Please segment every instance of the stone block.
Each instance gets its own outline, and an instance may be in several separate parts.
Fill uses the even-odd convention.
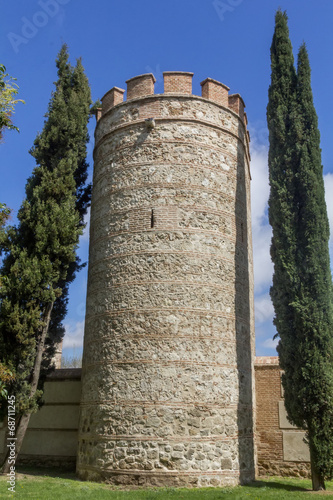
[[[304,441],[305,432],[300,431],[283,431],[283,457],[284,461],[289,462],[310,462],[310,455],[308,445]]]
[[[288,421],[287,417],[287,413],[285,408],[284,401],[280,401],[278,402],[279,408],[279,425],[280,429],[296,429],[296,426],[295,426]]]

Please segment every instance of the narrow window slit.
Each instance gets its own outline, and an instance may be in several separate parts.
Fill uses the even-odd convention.
[[[155,220],[154,215],[154,211],[152,208],[151,215],[151,228],[154,228]]]

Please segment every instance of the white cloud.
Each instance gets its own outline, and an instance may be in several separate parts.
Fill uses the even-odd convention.
[[[81,242],[86,241],[84,242],[88,242],[89,240],[90,221],[91,210],[89,206],[87,213],[84,218],[84,222],[86,223],[86,226],[82,235],[80,239]]]
[[[269,192],[268,159],[268,152],[267,129],[266,124],[261,122],[250,125],[251,141],[251,173],[252,177],[251,186],[251,211],[253,246],[254,268],[255,312],[256,327],[257,349],[258,355],[268,355],[267,350],[275,349],[277,343],[271,339],[274,334],[273,320],[274,314],[274,309],[268,291],[272,281],[273,267],[270,255],[270,248],[272,232],[267,215]]]
[[[269,194],[268,169],[268,147],[264,144],[260,144],[256,141],[252,141],[251,150],[252,159],[251,162],[251,172],[252,176],[251,189],[252,234],[253,240],[254,268],[254,275],[255,293],[262,293],[270,284],[272,280],[273,268],[270,255],[271,228],[268,222],[267,213],[267,206]]]
[[[276,350],[277,345],[279,341],[278,339],[272,340],[274,339],[266,339],[261,345],[266,348],[268,349],[272,349]]]
[[[272,281],[273,270],[273,266],[270,255],[271,229],[269,224],[257,226],[253,231],[253,242],[254,264],[254,289],[256,294],[261,293],[268,287],[269,287]]]
[[[255,315],[256,323],[263,323],[267,321],[273,321],[274,313],[274,308],[269,295],[268,293],[266,294],[256,298],[255,301]]]
[[[333,247],[333,195],[332,197],[333,189],[333,173],[329,173],[324,176],[325,192],[325,196],[329,221],[330,229],[330,245],[331,259],[332,261]]]
[[[73,322],[65,324],[65,334],[63,344],[63,348],[82,348],[83,344],[84,326],[84,321],[80,321],[75,323]]]
[[[263,222],[264,219],[267,219],[266,215],[267,205],[269,194],[268,167],[268,150],[267,146],[254,144],[251,148],[251,172],[252,176],[251,187],[251,198],[252,218],[252,222],[255,223]]]

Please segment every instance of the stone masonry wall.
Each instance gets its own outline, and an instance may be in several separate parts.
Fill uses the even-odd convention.
[[[81,478],[107,481],[118,484],[161,485],[208,485],[235,484],[253,479],[255,468],[253,425],[253,359],[254,351],[252,255],[249,188],[250,183],[248,137],[245,124],[236,113],[221,105],[200,97],[178,93],[141,96],[145,84],[154,80],[143,75],[143,84],[134,80],[140,94],[136,99],[131,86],[131,100],[104,110],[96,129],[95,161],[91,215],[89,271],[82,379],[82,393],[77,471]],[[181,85],[182,75],[173,75],[173,85]],[[154,118],[153,126],[147,125],[147,118]]]

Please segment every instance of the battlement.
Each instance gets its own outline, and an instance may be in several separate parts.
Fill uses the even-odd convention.
[[[110,90],[103,96],[102,101],[102,110],[101,108],[102,115],[104,114],[110,109],[116,105],[124,101],[123,100],[125,90],[117,87],[114,87]]]
[[[150,74],[143,74],[132,78],[126,81],[127,87],[127,100],[134,99],[154,94],[154,85],[156,80],[153,74],[149,73]]]
[[[164,94],[170,94],[174,93],[179,94],[192,95],[192,81],[193,73],[187,72],[182,72],[172,71],[174,72],[168,71],[170,72],[163,72],[164,82]]]
[[[202,97],[211,100],[220,104],[224,106],[228,107],[228,92],[230,88],[226,86],[226,85],[211,78],[207,78],[201,82],[202,92]]]
[[[243,100],[239,93],[229,95],[229,87],[222,83],[211,78],[206,78],[201,84],[201,97],[228,108],[239,115],[246,127],[247,123],[246,113],[244,111],[245,105]],[[173,95],[192,96],[192,83],[193,73],[180,71],[168,71],[163,72],[164,84],[164,95]],[[128,101],[154,95],[154,86],[156,79],[152,73],[149,73],[136,76],[126,81],[127,87],[127,93],[126,100]],[[102,97],[102,108],[97,110],[96,115],[97,121],[112,108],[118,104],[124,102],[124,96],[125,90],[117,87],[114,87]]]

